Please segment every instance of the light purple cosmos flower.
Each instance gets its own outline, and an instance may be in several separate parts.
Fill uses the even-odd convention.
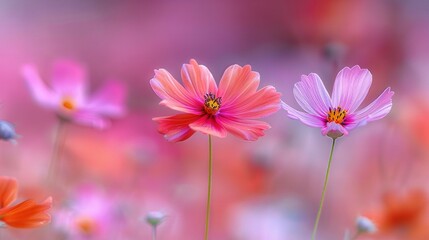
[[[388,88],[374,101],[366,107],[359,110],[357,110],[365,98],[368,92],[372,82],[372,74],[366,69],[361,69],[358,65],[351,68],[345,67],[339,72],[336,78],[333,89],[332,97],[330,97],[323,83],[318,75],[314,73],[307,75],[302,75],[301,81],[295,84],[293,92],[296,100],[305,112],[299,111],[282,102],[283,108],[288,112],[288,116],[294,119],[297,119],[309,126],[321,128],[322,134],[335,139],[336,138],[347,134],[351,129],[382,118],[390,112],[392,105],[392,96],[395,93]]]
[[[22,69],[22,73],[33,97],[37,103],[44,107],[54,111],[63,119],[69,120],[84,125],[100,128],[104,128],[108,126],[109,122],[106,117],[118,117],[123,115],[125,110],[124,103],[126,93],[123,85],[118,82],[109,82],[96,92],[90,97],[87,96],[87,82],[86,73],[83,67],[78,64],[67,61],[56,62],[53,71],[53,75],[51,83],[51,88],[47,87],[40,77],[35,67],[31,65],[25,65]]]

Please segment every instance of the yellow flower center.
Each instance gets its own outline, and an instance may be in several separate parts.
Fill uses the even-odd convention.
[[[76,220],[76,224],[78,228],[81,232],[85,234],[89,234],[93,233],[96,229],[96,223],[92,218],[88,217],[80,217]]]
[[[345,118],[347,114],[347,110],[342,109],[341,107],[336,107],[338,108],[329,108],[328,116],[327,117],[327,121],[330,122],[334,122],[338,124],[342,124],[343,123]]]
[[[217,113],[221,105],[221,97],[217,97],[213,94],[212,93],[208,93],[204,95],[205,100],[204,105],[204,109],[207,114],[214,115]]]
[[[75,109],[76,108],[75,104],[73,100],[69,98],[64,98],[61,103],[61,106],[65,109],[70,111]]]

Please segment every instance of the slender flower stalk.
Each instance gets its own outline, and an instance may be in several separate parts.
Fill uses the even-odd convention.
[[[157,236],[156,238],[157,234],[156,235],[157,231],[157,229],[156,231],[157,226],[153,226],[152,229],[152,240],[156,240]]]
[[[336,138],[333,138],[332,140],[332,144],[329,157],[328,164],[326,171],[324,183],[323,187],[322,194],[320,202],[318,211],[315,222],[313,230],[311,239],[313,240],[316,238],[317,230],[320,218],[322,211],[324,200],[328,182],[330,171],[333,154],[336,140]]]
[[[66,120],[59,118],[54,134],[54,140],[52,154],[49,166],[48,174],[47,177],[48,183],[54,183],[55,181],[56,175],[60,167],[60,161],[66,138]]]
[[[154,91],[162,100],[160,104],[183,113],[165,117],[159,117],[152,119],[159,124],[158,131],[169,141],[177,142],[186,140],[196,132],[200,132],[209,135],[209,163],[208,186],[204,240],[208,239],[212,177],[212,136],[223,138],[229,133],[248,141],[254,141],[264,135],[264,131],[270,128],[269,124],[255,119],[267,116],[277,111],[280,107],[280,95],[273,86],[267,86],[258,90],[260,80],[259,73],[252,71],[249,65],[244,66],[232,65],[226,69],[220,81],[218,86],[208,68],[191,59],[189,64],[183,64],[181,75],[183,82],[183,86],[165,69],[155,70],[155,76],[150,81],[151,86]]]
[[[211,198],[212,178],[212,142],[211,135],[208,135],[209,154],[208,159],[209,157],[208,165],[209,163],[208,172],[208,188],[207,199],[206,212],[205,231],[205,238],[203,239],[207,240],[208,238],[209,226],[210,208]]]
[[[146,220],[152,228],[152,240],[156,240],[157,236],[157,226],[165,220],[166,216],[163,212],[155,211],[151,212],[149,212],[146,217]]]
[[[390,88],[386,88],[380,96],[366,107],[359,110],[358,109],[368,93],[370,87],[372,83],[372,74],[366,69],[361,69],[358,65],[351,68],[346,67],[341,70],[336,77],[331,97],[328,93],[322,81],[318,75],[314,73],[308,75],[302,75],[301,81],[295,84],[293,91],[296,100],[304,112],[295,109],[283,102],[282,105],[287,112],[289,117],[296,119],[309,126],[321,128],[321,134],[333,138],[331,150],[325,177],[321,200],[314,227],[311,240],[315,239],[320,218],[327,187],[332,158],[336,139],[339,137],[348,135],[350,130],[372,121],[378,120],[386,116],[390,111],[392,107],[392,97],[394,93]]]

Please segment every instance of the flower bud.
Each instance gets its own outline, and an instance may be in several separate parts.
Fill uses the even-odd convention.
[[[150,225],[154,227],[158,226],[161,222],[163,222],[166,216],[167,215],[162,212],[156,211],[150,211],[146,216],[146,220]]]
[[[356,220],[356,228],[359,233],[373,233],[377,231],[377,228],[373,221],[368,218],[363,216],[359,216]]]
[[[0,139],[7,141],[10,141],[15,142],[15,140],[18,136],[15,131],[15,130],[14,126],[10,123],[6,121],[0,120]]]

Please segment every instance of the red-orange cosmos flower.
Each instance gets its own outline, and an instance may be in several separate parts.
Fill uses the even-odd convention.
[[[377,224],[378,232],[377,237],[392,237],[388,239],[397,239],[418,240],[429,239],[428,218],[428,200],[425,192],[419,189],[411,190],[403,194],[395,192],[387,192],[383,197],[382,208],[378,211],[368,214],[367,215]]]
[[[52,207],[52,198],[48,197],[44,202],[38,204],[33,200],[30,199],[13,206],[10,206],[12,202],[16,200],[17,196],[18,182],[13,178],[0,176],[0,222],[7,225],[11,227],[20,228],[29,228],[38,227],[46,224],[50,222],[51,216],[46,212]]]
[[[164,69],[155,70],[155,77],[149,81],[154,91],[162,100],[160,104],[183,113],[170,116],[153,118],[159,125],[158,131],[165,135],[166,139],[174,142],[186,140],[196,132],[200,132],[222,138],[226,136],[228,132],[245,140],[254,141],[264,135],[264,130],[270,129],[270,125],[257,119],[267,116],[279,110],[280,106],[280,95],[273,86],[267,86],[258,90],[260,79],[259,73],[252,71],[249,65],[244,66],[232,65],[226,69],[220,81],[218,86],[208,68],[191,59],[189,64],[183,64],[181,75],[184,85],[180,84],[169,72]]]

